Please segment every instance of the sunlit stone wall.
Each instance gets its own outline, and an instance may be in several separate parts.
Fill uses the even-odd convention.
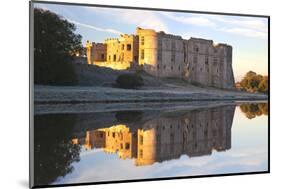
[[[106,44],[100,43],[91,42],[87,41],[86,45],[86,49],[87,59],[88,64],[95,64],[95,62],[99,62],[106,61],[107,52],[107,48]]]
[[[139,55],[138,64],[143,67],[144,70],[149,73],[154,75],[159,76],[158,72],[157,71],[157,32],[151,29],[147,29],[137,28],[136,31],[136,35],[138,36],[139,42]]]

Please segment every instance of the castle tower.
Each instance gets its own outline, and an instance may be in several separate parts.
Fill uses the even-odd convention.
[[[143,66],[144,70],[151,74],[156,75],[157,75],[157,34],[154,30],[150,29],[143,29],[138,27],[136,30],[136,35],[138,36],[139,42],[139,57],[138,61],[140,66]]]
[[[88,40],[87,39],[86,45],[86,49],[87,63],[89,64],[93,64],[92,49],[92,43]]]

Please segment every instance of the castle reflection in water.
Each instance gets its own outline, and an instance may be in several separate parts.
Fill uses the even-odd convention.
[[[173,114],[161,115],[155,118],[145,121],[139,128],[131,128],[124,124],[118,124],[105,128],[100,128],[92,130],[88,130],[83,136],[77,137],[72,139],[72,143],[83,145],[85,149],[89,150],[94,149],[102,149],[106,153],[117,153],[120,159],[126,159],[128,158],[136,160],[134,162],[136,166],[150,165],[156,162],[161,162],[167,160],[176,159],[184,154],[190,157],[208,155],[212,153],[212,150],[220,151],[224,151],[231,148],[231,130],[235,107],[236,106],[227,106],[223,107],[198,110]]]

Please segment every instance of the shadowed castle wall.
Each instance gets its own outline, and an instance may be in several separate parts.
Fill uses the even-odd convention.
[[[187,61],[184,75],[186,79],[192,83],[221,88],[234,88],[234,78],[232,68],[232,47],[226,44],[222,44],[214,45],[212,40],[208,40],[195,38],[190,39],[185,41],[185,47],[188,61]]]
[[[157,35],[157,43],[157,68],[158,76],[161,77],[180,77],[180,79],[183,75],[183,61],[184,57],[183,46],[183,41],[181,37],[172,35],[166,34],[163,32],[159,32]]]

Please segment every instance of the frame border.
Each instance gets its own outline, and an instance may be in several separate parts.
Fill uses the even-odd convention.
[[[142,7],[124,6],[96,4],[80,3],[62,2],[50,1],[30,0],[29,3],[29,188],[45,188],[62,187],[75,186],[94,185],[105,184],[126,183],[152,181],[172,180],[179,179],[204,178],[245,175],[270,174],[270,15],[248,14],[217,12],[202,11],[171,9]],[[33,51],[34,43],[33,36],[34,38],[33,27],[34,23],[33,22],[34,18],[33,15],[34,3],[47,4],[79,6],[97,7],[104,8],[117,8],[122,9],[145,10],[155,11],[178,12],[186,13],[205,14],[216,15],[233,16],[256,17],[263,18],[267,18],[268,24],[268,52],[268,83],[269,87],[268,96],[268,170],[266,171],[243,172],[239,173],[227,173],[207,175],[184,176],[172,177],[153,178],[145,179],[135,179],[125,180],[107,181],[89,182],[77,183],[59,184],[49,185],[34,185],[34,129],[34,121],[33,123],[34,115],[34,100],[33,96],[34,92],[33,73],[34,56]]]

